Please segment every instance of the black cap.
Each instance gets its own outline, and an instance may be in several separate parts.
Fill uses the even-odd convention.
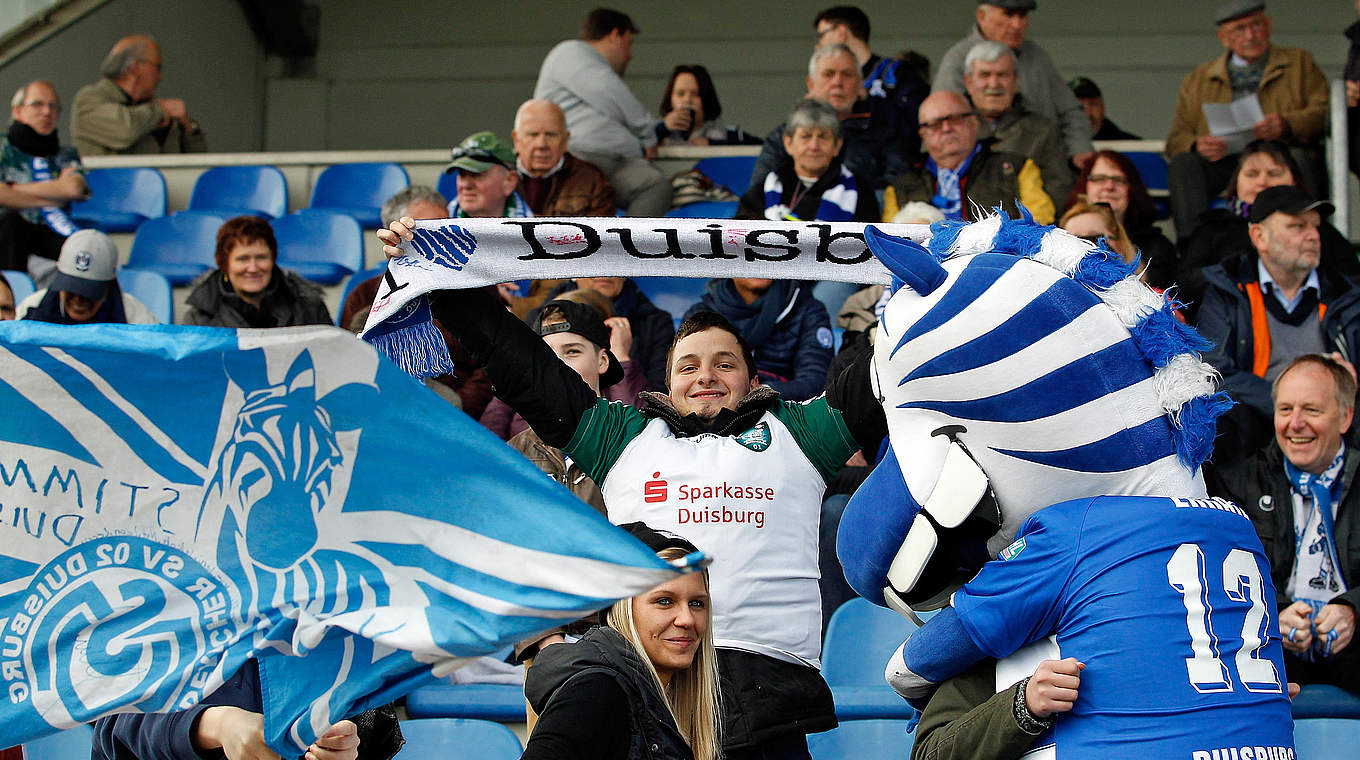
[[[1218,26],[1265,10],[1265,3],[1252,0],[1230,0],[1221,4],[1218,8],[1215,15],[1215,22]]]
[[[1103,96],[1098,86],[1090,79],[1086,77],[1076,77],[1068,82],[1068,86],[1076,97],[1080,99],[1099,98]]]
[[[978,5],[990,5],[1009,10],[1018,10],[1033,11],[1037,6],[1036,0],[978,0]]]
[[[599,347],[605,349],[608,357],[608,367],[600,377],[600,385],[601,389],[611,386],[623,378],[623,370],[618,360],[609,349],[610,341],[610,332],[599,312],[590,306],[572,301],[557,299],[543,304],[533,322],[532,329],[541,336],[564,332],[569,332],[582,336]],[[563,320],[545,326],[543,322],[544,314],[548,311],[550,306],[559,311]]]
[[[1332,214],[1336,209],[1330,202],[1313,199],[1294,185],[1279,185],[1262,190],[1251,205],[1249,223],[1260,223],[1274,213],[1300,214],[1312,210],[1318,210],[1323,217]]]
[[[639,521],[619,525],[619,527],[644,543],[656,553],[669,548],[678,548],[689,554],[699,551],[693,544],[683,537],[667,531],[655,529]]]

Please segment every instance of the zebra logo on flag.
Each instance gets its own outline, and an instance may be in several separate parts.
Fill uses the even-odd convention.
[[[603,519],[498,440],[344,331],[327,327],[272,330],[113,326],[80,327],[13,322],[0,324],[0,399],[9,417],[0,437],[0,676],[8,698],[0,706],[8,743],[18,743],[115,712],[162,712],[192,707],[251,659],[257,659],[264,690],[266,740],[282,755],[298,755],[332,722],[389,701],[479,655],[662,583],[679,571]],[[554,531],[535,530],[551,519]]]

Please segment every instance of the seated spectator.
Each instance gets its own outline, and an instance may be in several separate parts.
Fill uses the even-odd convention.
[[[147,307],[132,295],[122,292],[116,277],[119,258],[117,248],[110,238],[100,231],[87,229],[77,231],[66,239],[58,259],[55,273],[48,287],[29,295],[17,307],[17,318],[60,324],[157,324],[157,320]]]
[[[1139,136],[1128,132],[1120,128],[1111,120],[1107,118],[1101,90],[1092,80],[1086,77],[1076,77],[1067,84],[1082,106],[1088,118],[1092,133],[1092,140],[1142,140]]]
[[[927,202],[941,210],[948,219],[971,221],[999,206],[1018,219],[1017,198],[1041,224],[1052,224],[1055,213],[1054,204],[1045,191],[1039,168],[1032,160],[1016,154],[992,150],[989,140],[979,141],[977,118],[964,96],[946,90],[933,92],[921,106],[920,129],[927,156],[898,178],[885,190],[884,219],[893,219],[901,205],[911,201]]]
[[[1286,146],[1276,141],[1254,141],[1239,155],[1236,168],[1225,191],[1226,208],[1210,208],[1201,214],[1194,232],[1189,239],[1181,241],[1181,256],[1176,280],[1179,286],[1178,299],[1195,309],[1205,287],[1203,269],[1235,256],[1250,246],[1248,217],[1259,193],[1268,188],[1283,185],[1294,186],[1305,194],[1312,194],[1302,181],[1298,167]],[[1351,243],[1325,219],[1318,228],[1322,242],[1322,262],[1351,279],[1360,276],[1360,266]]]
[[[474,419],[479,419],[494,395],[490,382],[481,366],[469,356],[436,319],[435,324],[447,342],[454,368],[450,373],[426,380],[426,384]],[[381,209],[382,223],[386,226],[403,217],[418,219],[443,219],[448,217],[447,202],[434,188],[422,185],[410,185],[386,200]],[[377,275],[353,287],[342,306],[340,324],[356,334],[362,331],[384,276]],[[453,394],[452,398],[440,389],[446,389]]]
[[[664,174],[647,159],[654,157],[657,121],[641,104],[621,79],[632,56],[632,43],[638,29],[627,15],[611,9],[595,8],[583,19],[579,39],[563,41],[554,47],[543,60],[532,97],[555,102],[565,114],[571,153],[603,170],[614,190],[616,205],[626,209],[631,216],[660,217],[670,208],[671,186]]]
[[[1216,15],[1217,36],[1226,53],[1195,68],[1182,83],[1165,148],[1173,214],[1178,238],[1183,240],[1193,233],[1195,222],[1213,197],[1223,189],[1233,172],[1237,160],[1225,138],[1211,135],[1202,106],[1211,103],[1226,103],[1255,94],[1265,117],[1251,128],[1256,139],[1284,141],[1291,149],[1300,149],[1296,158],[1308,158],[1302,149],[1309,149],[1317,158],[1320,141],[1327,127],[1328,87],[1325,76],[1308,51],[1271,45],[1272,21],[1262,1],[1236,0],[1222,4]],[[1317,176],[1296,177],[1314,188],[1323,186],[1325,170],[1312,171],[1313,158],[1299,162]]]
[[[821,394],[827,382],[827,373],[833,353],[833,336],[826,308],[814,297],[804,282],[758,278],[723,278],[711,280],[703,297],[684,316],[685,321],[701,310],[716,312],[733,324],[751,347],[755,357],[755,369],[760,383],[777,391],[782,398],[791,401],[805,401]]]
[[[585,373],[581,376],[597,390],[597,395],[608,400],[634,404],[639,393],[647,389],[648,382],[639,364],[631,359],[627,350],[633,339],[627,320],[615,318],[608,298],[594,289],[576,288],[561,293],[548,300],[560,304],[575,304],[586,307],[593,312],[593,317],[577,309],[570,310],[576,313],[575,322],[592,336],[603,340],[600,350],[608,349],[611,362],[610,366],[620,368],[617,377],[611,370],[605,382],[594,382]],[[528,423],[507,404],[499,398],[492,398],[479,420],[482,425],[503,439],[511,441],[528,429]],[[568,356],[557,344],[561,341],[547,341],[564,361],[581,372],[575,361],[579,358],[580,344],[573,344],[578,353]],[[546,340],[547,332],[542,329],[545,318],[543,308],[534,312],[530,322]],[[586,323],[593,324],[596,319],[604,329],[596,331]],[[562,308],[556,318],[566,319]]]
[[[43,275],[50,271],[66,238],[78,228],[69,216],[70,202],[88,197],[89,193],[79,155],[73,147],[60,145],[57,127],[61,106],[55,89],[49,82],[38,80],[19,88],[11,100],[12,121],[6,136],[0,143],[0,205],[4,210],[0,217],[0,269],[29,271],[32,256],[47,260],[35,274]]]
[[[1015,53],[1018,73],[1018,90],[1025,98],[1028,107],[1036,113],[1057,123],[1063,136],[1067,154],[1079,168],[1084,168],[1093,156],[1089,121],[1080,104],[1067,86],[1047,52],[1034,42],[1026,39],[1031,15],[1037,4],[1034,0],[979,0],[975,12],[975,25],[967,36],[952,46],[941,59],[933,85],[935,92],[946,90],[962,94],[966,92],[964,79],[966,55],[977,43],[987,40],[1003,43]]]
[[[190,116],[182,98],[154,98],[162,77],[162,55],[159,45],[148,35],[133,35],[120,39],[109,52],[100,67],[100,81],[79,89],[73,101],[70,137],[82,155],[181,153],[205,152],[206,142],[199,123]]]
[[[667,354],[675,333],[673,316],[655,305],[631,279],[619,277],[590,277],[564,281],[547,294],[547,300],[560,297],[574,289],[593,290],[608,300],[611,313],[605,322],[613,329],[617,326],[632,335],[632,343],[624,350],[610,342],[616,356],[630,356],[642,371],[651,390],[662,391],[666,388],[665,362]],[[532,322],[535,315],[531,314],[528,321]],[[631,399],[617,398],[632,403]]]
[[[448,218],[476,217],[480,218],[533,216],[526,202],[516,190],[519,179],[514,151],[510,146],[490,131],[481,131],[471,135],[451,151],[451,163],[445,167],[444,173],[456,173],[457,196],[448,203]]]
[[[0,273],[0,321],[14,320],[16,317],[16,307],[13,289],[8,280],[1,271]]]
[[[535,99],[524,102],[517,111],[511,135],[516,161],[520,193],[535,216],[615,216],[614,191],[608,180],[598,168],[567,153],[570,136],[562,109],[550,100]]]
[[[264,328],[332,324],[331,316],[324,302],[322,289],[295,273],[276,266],[278,247],[272,228],[267,220],[253,216],[241,216],[227,221],[218,230],[214,257],[218,268],[196,279],[186,300],[185,324],[237,328]]]
[[[1353,644],[1356,610],[1360,603],[1360,510],[1354,480],[1360,455],[1345,439],[1355,407],[1356,379],[1350,366],[1323,355],[1309,354],[1294,359],[1275,379],[1271,391],[1274,407],[1274,440],[1263,450],[1234,466],[1206,473],[1210,494],[1230,499],[1250,515],[1270,561],[1279,612],[1279,629],[1288,681],[1301,684],[1321,683],[1337,685],[1360,695],[1360,652]]]
[[[1084,198],[1091,203],[1104,204],[1110,208],[1141,255],[1145,282],[1162,291],[1175,283],[1180,256],[1176,247],[1161,231],[1157,224],[1157,209],[1135,166],[1120,152],[1103,150],[1095,153],[1095,159],[1079,175],[1065,204],[1070,207]],[[1185,299],[1183,288],[1177,298]]]
[[[1109,206],[1081,201],[1069,208],[1058,222],[1058,226],[1074,235],[1095,243],[1104,238],[1109,248],[1121,255],[1126,263],[1133,263],[1138,257],[1138,252]]]
[[[994,149],[1020,155],[1033,160],[1040,169],[1046,194],[1057,200],[1065,199],[1071,187],[1072,177],[1060,132],[1056,123],[1027,109],[1022,96],[1018,94],[1014,55],[1008,46],[997,42],[983,41],[974,46],[965,59],[965,86],[969,99],[979,116],[979,135],[981,139],[995,138]]]
[[[833,43],[844,44],[853,52],[860,66],[862,80],[869,101],[880,100],[890,106],[904,157],[919,155],[920,145],[917,120],[920,104],[931,90],[927,75],[898,58],[886,58],[873,53],[869,47],[870,21],[861,8],[843,5],[826,9],[818,13],[813,22],[818,46]],[[924,66],[928,73],[928,60]]]
[[[738,126],[722,124],[717,121],[723,111],[715,87],[706,67],[696,64],[681,64],[674,68],[668,81],[659,110],[662,120],[655,129],[661,145],[723,145],[760,144],[760,138],[747,133]]]
[[[1239,255],[1204,270],[1206,285],[1197,325],[1201,334],[1215,345],[1204,357],[1222,376],[1222,387],[1238,404],[1220,418],[1213,461],[1222,467],[1253,453],[1268,443],[1271,431],[1271,384],[1290,361],[1304,354],[1344,351],[1349,363],[1360,340],[1360,288],[1321,261],[1319,227],[1322,215],[1332,213],[1332,204],[1311,199],[1294,186],[1286,185],[1264,189],[1254,201],[1249,222],[1250,246]]]
[[[843,143],[840,120],[831,105],[815,100],[803,100],[797,104],[784,123],[782,139],[787,158],[743,194],[736,217],[746,219],[844,221],[877,221],[879,210],[870,179],[854,173],[839,160]]]
[[[810,57],[806,98],[830,104],[840,120],[843,144],[839,159],[853,174],[864,177],[877,189],[902,172],[905,165],[892,113],[882,101],[858,100],[863,93],[863,84],[857,60],[853,52],[844,44],[831,43],[818,47]],[[766,136],[752,175],[751,188],[761,188],[767,176],[784,163],[788,156],[784,141],[785,125],[781,124]]]

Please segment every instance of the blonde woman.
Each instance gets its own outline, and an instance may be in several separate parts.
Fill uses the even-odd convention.
[[[526,678],[526,698],[540,715],[521,760],[568,760],[574,758],[597,760],[670,759],[717,760],[720,755],[717,665],[710,626],[711,615],[707,572],[689,573],[609,608],[605,624],[591,629],[578,641],[547,646],[541,649]],[[662,559],[677,559],[697,550],[681,537],[651,529],[639,522],[621,526],[652,548]]]
[[[1083,199],[1072,205],[1063,215],[1059,222],[1058,226],[1077,236],[1096,242],[1102,237],[1106,239],[1109,248],[1119,253],[1127,263],[1132,263],[1138,256],[1138,251],[1109,205],[1104,203],[1091,203]],[[1144,265],[1144,275],[1146,270],[1146,261]]]

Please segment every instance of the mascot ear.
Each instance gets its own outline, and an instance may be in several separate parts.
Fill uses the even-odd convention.
[[[879,260],[895,275],[917,294],[923,296],[930,294],[946,280],[947,274],[945,269],[927,249],[911,240],[890,235],[873,226],[866,226],[864,234],[866,244]]]

